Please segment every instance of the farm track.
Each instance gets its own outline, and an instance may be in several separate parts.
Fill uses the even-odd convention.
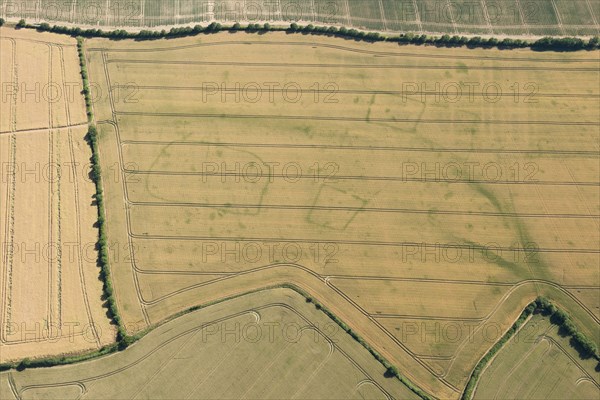
[[[53,107],[52,102],[48,102],[48,164],[49,168],[48,185],[48,245],[53,249],[57,244],[54,240],[54,220],[55,214],[54,199],[55,195],[54,184],[56,178],[54,176],[54,168],[49,167],[55,165],[54,144],[53,117]],[[54,264],[53,266],[54,258],[53,250],[49,250],[48,265],[48,287],[47,310],[47,316],[46,323],[48,326],[54,326]],[[53,77],[53,68],[52,47],[50,44],[46,44],[49,56],[48,63],[48,84],[54,84]],[[61,216],[57,216],[58,221]]]
[[[248,238],[217,236],[204,236],[182,235],[178,236],[168,235],[155,235],[137,234],[130,232],[132,238],[143,240],[154,240],[158,239],[167,240],[195,241],[212,240],[228,241],[265,242],[300,243],[362,245],[370,246],[393,247],[420,246],[425,248],[472,249],[486,250],[486,246],[474,246],[467,244],[450,244],[430,243],[403,241],[383,241],[339,240],[322,240],[295,238],[289,238],[281,239],[269,237],[256,237]],[[567,253],[590,254],[600,254],[600,249],[596,248],[578,248],[574,249],[554,248],[535,248],[535,252],[546,253]],[[494,249],[500,251],[515,251],[515,250],[527,252],[534,249],[509,247],[503,246],[494,246]]]
[[[600,26],[597,19],[596,18],[593,7],[590,1],[591,0],[585,0],[591,17],[594,24],[595,26],[596,24],[597,29],[600,30]]]
[[[108,122],[114,129],[116,136],[121,175],[122,179],[120,179],[124,197],[123,199],[125,202],[128,196],[124,164],[121,144],[120,129],[116,121],[114,97],[109,89],[109,100],[112,113],[112,120]],[[136,293],[146,325],[150,325],[150,320],[146,308],[142,306],[141,302],[142,298],[140,288],[139,280],[135,270],[132,269],[132,276],[134,281]],[[108,87],[112,86],[108,70],[107,57],[106,52],[102,52],[103,69],[105,73],[105,77]],[[132,239],[131,235],[128,235],[128,244],[131,263],[135,262]],[[127,231],[131,232],[130,212],[129,207],[125,206],[125,218],[127,226]]]
[[[490,16],[489,15],[489,11],[487,5],[486,0],[481,0],[482,10],[483,15],[486,22],[486,26],[489,31],[489,34],[493,35],[494,33],[493,25],[492,25]]]
[[[316,42],[300,42],[262,41],[258,42],[252,41],[225,41],[210,43],[198,43],[194,44],[164,47],[146,48],[123,48],[89,47],[86,51],[114,52],[135,53],[156,52],[165,51],[182,50],[206,47],[235,45],[276,46],[296,46],[314,48],[320,48],[340,50],[346,51],[352,53],[392,57],[407,57],[431,59],[435,59],[493,61],[522,62],[539,62],[544,63],[548,62],[565,64],[572,63],[590,62],[600,64],[600,59],[596,58],[585,58],[571,59],[561,58],[517,57],[479,56],[461,55],[427,54],[408,52],[394,52],[359,49],[345,46],[328,44]]]
[[[555,1],[554,0],[550,0],[550,2],[552,6],[557,19],[557,23],[559,28],[561,32],[561,35],[565,36],[566,35],[565,28],[562,21],[562,18],[559,11]]]
[[[2,317],[0,329],[0,342],[7,343],[7,335],[6,328],[10,325],[12,318],[12,295],[13,273],[14,249],[15,204],[16,182],[16,168],[13,168],[10,179],[6,195],[5,235],[6,247],[4,258],[3,279],[4,285],[3,304],[1,317]],[[11,164],[16,166],[16,161],[17,139],[14,133],[17,125],[17,93],[13,91],[12,100],[10,103],[10,111],[11,133],[9,139],[9,159]],[[16,46],[16,40],[12,38],[7,38],[11,42],[12,50],[12,83],[18,85],[19,81],[18,76],[18,68]]]
[[[81,241],[82,234],[81,221],[81,214],[79,185],[77,177],[77,171],[75,157],[71,115],[69,103],[65,95],[63,97],[64,101],[67,125],[69,126],[67,134],[69,151],[69,160],[71,164],[71,175],[73,178],[73,182],[75,214],[75,222],[77,237],[77,262],[79,277],[79,282],[82,296],[89,325],[93,334],[97,346],[100,347],[101,345],[97,327],[93,320],[88,294],[85,281],[83,261],[83,251]],[[66,70],[64,61],[64,48],[61,46],[57,46],[60,52],[61,68],[62,80],[66,83]],[[85,123],[80,126],[85,126]]]
[[[463,179],[436,178],[432,179],[427,177],[417,178],[401,176],[397,176],[337,175],[333,178],[327,175],[313,174],[315,175],[300,175],[293,178],[297,179],[327,181],[327,179],[338,180],[363,181],[387,181],[408,182],[429,183],[433,182],[440,183],[465,184],[513,185],[574,186],[589,186],[600,187],[600,182],[584,181],[579,181],[575,182],[569,181],[515,180]],[[130,176],[135,175],[181,176],[199,176],[208,177],[212,176],[225,177],[239,177],[239,172],[204,172],[182,171],[139,170],[135,170],[125,169],[125,173]],[[288,178],[288,175],[283,174],[271,173],[269,178]]]
[[[24,134],[27,133],[31,133],[46,132],[50,129],[46,127],[46,128],[23,129],[19,130],[12,131],[6,132],[0,132],[0,135],[5,135],[16,133]],[[85,126],[89,125],[86,123],[80,123],[82,124],[64,125],[54,126],[54,130],[73,128]]]
[[[521,20],[521,28],[524,28],[527,35],[529,35],[531,34],[529,30],[529,28],[525,20],[525,18],[523,10],[521,4],[519,0],[515,0],[519,13]]]
[[[266,205],[241,204],[195,203],[157,202],[146,202],[132,201],[128,200],[127,203],[132,206],[170,207],[193,208],[254,209],[298,210],[316,210],[339,211],[348,211],[382,213],[415,214],[440,215],[479,216],[492,217],[531,218],[550,218],[573,219],[600,219],[600,215],[586,214],[527,213],[501,212],[488,212],[445,210],[421,209],[391,208],[359,207],[326,206],[308,205],[279,205],[272,204]]]
[[[377,65],[369,64],[357,64],[293,63],[276,63],[254,62],[227,62],[193,61],[157,60],[110,59],[107,63],[132,64],[180,65],[191,65],[196,66],[200,65],[213,66],[260,67],[292,68],[296,69],[301,68],[326,68],[371,69],[389,69],[412,70],[464,70],[465,66],[455,65],[401,65],[381,64]],[[468,70],[495,71],[551,71],[574,72],[597,72],[599,68],[589,67],[569,68],[538,66],[469,66]]]
[[[408,152],[447,153],[505,154],[515,154],[572,155],[592,156],[595,158],[600,158],[600,151],[588,150],[550,150],[528,149],[504,149],[482,148],[442,148],[420,147],[378,146],[360,146],[338,145],[306,144],[254,143],[228,142],[192,141],[123,140],[120,145],[129,145],[194,146],[248,147],[255,148],[309,149],[357,150],[375,150]]]
[[[166,117],[189,118],[221,118],[244,119],[294,120],[327,121],[360,122],[408,123],[433,124],[471,124],[494,125],[526,125],[569,126],[600,126],[600,123],[592,122],[558,121],[560,120],[548,121],[524,120],[520,121],[495,119],[485,120],[439,119],[405,118],[371,118],[323,116],[295,115],[272,115],[264,114],[260,115],[246,114],[212,114],[190,113],[163,113],[114,111],[113,115]]]
[[[449,93],[442,91],[410,91],[410,92],[399,90],[348,90],[340,89],[330,90],[322,89],[318,90],[314,89],[302,89],[302,93],[313,94],[343,94],[366,95],[390,95],[403,96],[401,95],[438,96],[446,95]],[[213,90],[210,88],[199,86],[188,86],[184,87],[178,86],[154,86],[136,85],[135,88],[139,90],[150,90],[199,91],[204,92]],[[537,93],[532,96],[544,98],[564,98],[587,99],[600,99],[600,94],[592,94],[578,93],[574,94],[562,93]],[[218,89],[219,92],[230,93],[276,93],[281,94],[286,93],[286,89],[264,88],[244,88],[240,87],[238,88]],[[493,95],[499,97],[515,97],[515,93],[500,93]],[[480,92],[471,92],[468,96],[479,97],[485,97],[487,94]],[[132,87],[127,85],[116,85],[110,89],[127,89]]]

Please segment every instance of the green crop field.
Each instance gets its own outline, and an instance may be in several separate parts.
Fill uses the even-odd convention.
[[[348,334],[300,295],[288,289],[274,289],[240,297],[187,314],[158,327],[125,352],[117,353],[76,365],[0,373],[0,396],[3,400],[30,399],[65,399],[88,398],[92,399],[159,398],[237,398],[254,399],[301,398],[388,399],[394,397],[405,399],[419,399],[398,380],[384,377],[385,368]]]
[[[392,32],[403,31],[460,34],[516,35],[599,35],[600,3],[596,0],[350,0],[139,0],[134,1],[118,0],[75,0],[67,2],[41,2],[37,0],[24,0],[20,1],[2,0],[0,4],[0,17],[24,18],[31,22],[62,22],[98,26],[139,27],[154,27],[195,23],[207,23],[214,20],[225,22],[283,22],[300,21],[306,23],[343,25],[349,27]]]
[[[538,314],[533,316],[497,355],[481,376],[474,395],[474,399],[546,399],[550,398],[573,399],[597,399],[600,392],[600,370],[596,369],[597,361],[593,359],[582,359],[569,343],[568,339],[561,336],[558,327],[550,323],[548,318]]]

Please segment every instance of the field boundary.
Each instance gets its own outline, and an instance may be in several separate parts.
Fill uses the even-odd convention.
[[[401,374],[396,366],[392,365],[388,360],[375,350],[363,339],[330,310],[301,289],[292,284],[283,284],[263,287],[226,297],[200,305],[193,306],[174,314],[160,322],[152,325],[132,336],[124,335],[120,341],[91,352],[68,356],[33,359],[24,359],[19,362],[12,362],[0,364],[0,372],[15,369],[19,371],[29,368],[46,368],[55,366],[73,364],[90,360],[123,350],[139,340],[155,329],[184,315],[221,303],[255,293],[277,289],[287,289],[292,290],[305,298],[307,303],[313,303],[316,309],[321,311],[368,351],[372,356],[386,368],[386,376],[398,378],[406,387],[424,400],[434,399]]]
[[[80,69],[83,85],[83,92],[85,100],[87,117],[88,117],[88,132],[85,138],[89,145],[92,151],[91,163],[92,165],[91,177],[95,184],[96,190],[95,198],[98,210],[98,226],[99,230],[98,251],[98,263],[100,267],[100,277],[103,283],[103,296],[105,297],[108,307],[108,313],[112,323],[117,327],[117,347],[121,350],[127,347],[133,341],[131,337],[127,335],[126,331],[122,325],[114,297],[110,275],[110,270],[106,236],[105,217],[105,210],[104,206],[102,180],[99,159],[99,154],[97,140],[97,133],[94,122],[92,101],[90,97],[90,88],[84,50],[84,39],[78,36],[77,41],[77,47],[80,64]]]
[[[552,324],[557,325],[567,336],[571,336],[570,345],[579,352],[582,357],[594,358],[600,362],[600,357],[597,346],[584,335],[578,332],[569,315],[554,305],[551,301],[544,297],[540,296],[526,307],[511,327],[500,339],[480,360],[474,369],[461,396],[461,400],[471,400],[476,388],[482,373],[503,347],[520,329],[529,319],[532,314],[539,313],[549,318]]]
[[[46,24],[28,24],[22,19],[14,26],[18,29],[24,28],[34,29],[40,32],[49,32],[69,35],[75,37],[98,37],[118,40],[127,39],[134,39],[140,41],[192,36],[202,33],[209,34],[224,31],[231,33],[243,32],[250,33],[265,33],[271,31],[285,32],[289,34],[322,35],[371,43],[384,41],[405,45],[409,44],[422,45],[434,45],[439,47],[496,48],[504,50],[519,48],[529,48],[536,51],[563,51],[596,50],[600,49],[600,37],[594,36],[587,41],[577,37],[560,37],[544,36],[536,40],[514,39],[506,36],[502,39],[492,36],[485,38],[481,36],[450,35],[446,34],[440,36],[423,34],[415,34],[411,32],[394,35],[382,34],[376,31],[358,30],[353,28],[349,29],[342,27],[310,24],[303,26],[293,22],[289,26],[253,23],[243,26],[238,23],[231,25],[224,25],[214,22],[205,27],[200,25],[180,27],[173,27],[169,31],[163,30],[159,31],[149,30],[131,31],[120,29],[109,31],[104,31],[100,29],[83,29],[77,26],[73,27]]]

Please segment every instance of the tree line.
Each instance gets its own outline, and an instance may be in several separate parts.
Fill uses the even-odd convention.
[[[558,308],[546,298],[540,297],[536,300],[537,308],[542,314],[550,317],[550,321],[559,327],[559,333],[565,336],[570,336],[570,343],[580,354],[581,358],[594,358],[600,362],[600,355],[598,352],[598,347],[595,342],[590,339],[578,330],[571,317],[568,313]]]
[[[242,31],[250,33],[259,33],[271,31],[284,31],[290,33],[333,36],[360,41],[372,42],[387,41],[401,44],[432,45],[444,47],[493,48],[505,49],[528,48],[538,51],[564,51],[595,50],[600,49],[600,38],[596,36],[588,40],[572,37],[545,37],[535,41],[507,38],[502,39],[494,38],[470,37],[455,35],[451,36],[447,34],[440,36],[410,33],[386,36],[376,32],[366,32],[351,28],[328,26],[318,26],[311,24],[302,26],[294,22],[287,27],[279,27],[273,26],[268,23],[261,24],[253,23],[243,26],[237,22],[230,26],[224,26],[217,22],[213,22],[206,26],[199,25],[183,27],[175,27],[168,30],[142,30],[138,32],[131,32],[121,29],[106,31],[99,29],[83,29],[79,27],[69,27],[42,23],[38,25],[29,25],[22,18],[16,26],[20,28],[30,28],[38,30],[70,35],[76,37],[100,37],[114,39],[156,40],[156,39],[194,36],[202,33],[207,34],[223,31],[235,32]]]
[[[568,313],[559,309],[547,298],[541,296],[528,305],[513,325],[479,362],[473,371],[465,389],[463,393],[462,400],[467,400],[471,399],[475,387],[483,370],[496,354],[520,328],[532,313],[540,313],[545,316],[549,317],[551,322],[559,327],[559,333],[566,336],[571,336],[570,343],[579,353],[582,358],[594,358],[600,361],[600,357],[596,343],[588,338],[578,330]]]
[[[92,151],[91,164],[91,177],[96,187],[96,191],[95,198],[98,209],[98,217],[99,237],[97,245],[98,255],[98,261],[97,263],[100,268],[100,278],[103,283],[103,298],[106,302],[106,306],[108,309],[108,315],[112,322],[117,328],[117,349],[122,350],[126,348],[135,341],[135,337],[127,335],[120,318],[114,297],[112,283],[110,275],[108,251],[108,241],[106,233],[105,217],[103,191],[101,179],[101,172],[100,161],[98,155],[98,135],[97,130],[93,123],[92,105],[90,88],[83,45],[84,41],[83,37],[77,37],[77,45],[81,75],[83,83],[83,92],[85,100],[89,126],[87,135],[85,137]]]

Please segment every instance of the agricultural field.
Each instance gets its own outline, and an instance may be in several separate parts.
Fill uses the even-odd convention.
[[[501,398],[530,399],[556,398],[571,399],[596,399],[600,390],[600,372],[596,367],[597,361],[588,359],[582,359],[569,343],[569,340],[561,336],[557,326],[551,324],[548,318],[540,315],[534,315],[521,331],[510,340],[489,365],[481,377],[473,399],[497,399]]]
[[[92,202],[96,187],[89,178],[91,150],[84,138],[87,132],[87,119],[84,101],[79,93],[82,88],[75,40],[51,34],[38,34],[2,28],[0,32],[0,80],[2,89],[0,107],[0,247],[0,362],[95,349],[114,340],[114,333],[102,305],[102,283],[98,278],[96,242],[98,237],[96,205]]]
[[[42,398],[65,399],[85,398],[100,399],[125,398],[243,398],[253,399],[302,398],[387,399],[392,398],[419,399],[397,380],[384,377],[385,369],[370,353],[313,305],[306,302],[304,297],[289,289],[276,289],[239,297],[177,318],[157,328],[125,351],[76,365],[18,372],[0,373],[0,394],[4,400]]]
[[[111,271],[117,308],[130,335],[155,325],[188,308],[262,288],[291,284],[314,296],[422,389],[439,398],[459,398],[475,365],[533,299],[542,294],[570,313],[580,330],[596,341],[599,324],[600,200],[598,56],[586,52],[560,53],[415,47],[273,33],[258,35],[220,33],[183,39],[143,42],[96,39],[86,41],[86,56],[91,85],[102,95],[94,104],[104,188]]]
[[[0,5],[0,17],[16,19],[24,18],[31,22],[70,23],[104,27],[161,27],[218,21],[227,22],[263,22],[288,23],[292,21],[331,25],[339,25],[380,31],[441,33],[456,34],[560,36],[571,35],[599,35],[600,3],[595,0],[349,0],[108,0],[76,0],[65,2],[45,2],[37,0],[1,0]]]

